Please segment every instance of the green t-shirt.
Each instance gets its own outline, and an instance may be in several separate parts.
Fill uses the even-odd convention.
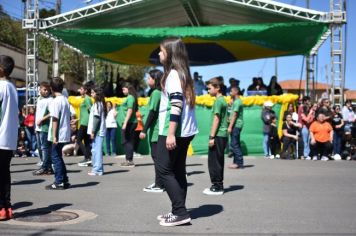
[[[218,127],[217,132],[215,136],[223,137],[227,137],[227,130],[228,126],[227,117],[227,104],[223,96],[219,96],[216,100],[213,106],[212,113],[212,121],[213,123],[214,116],[217,115],[219,116],[220,120]]]
[[[80,117],[79,119],[80,125],[87,126],[88,126],[89,118],[90,109],[92,105],[92,102],[89,96],[85,95],[83,102],[80,105]]]
[[[230,118],[234,112],[237,112],[237,118],[235,122],[235,127],[240,128],[240,130],[243,126],[243,107],[242,100],[239,98],[237,98],[233,103],[231,111],[231,113]]]
[[[136,112],[137,108],[135,108],[135,99],[132,95],[128,95],[126,99],[125,100],[122,105],[124,114],[124,120],[125,118],[128,110],[130,107],[133,111],[131,116],[128,122],[135,123],[137,123]]]
[[[150,112],[151,110],[158,114],[159,112],[161,96],[161,91],[160,91],[156,89],[151,93],[151,95],[149,100],[148,109]],[[159,123],[157,119],[152,123],[152,124],[149,130],[149,142],[157,142],[158,140],[159,127]]]

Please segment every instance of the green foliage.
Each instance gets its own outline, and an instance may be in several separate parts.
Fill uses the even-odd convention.
[[[4,13],[0,14],[0,41],[19,48],[25,48],[25,41],[26,37],[25,32],[22,28],[22,24],[21,21],[17,21],[12,19],[9,15],[8,15]]]

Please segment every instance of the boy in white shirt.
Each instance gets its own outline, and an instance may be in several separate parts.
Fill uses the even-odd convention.
[[[18,99],[17,92],[14,85],[9,81],[9,77],[14,67],[14,61],[11,57],[4,55],[0,55],[0,220],[8,220],[13,218],[11,203],[11,185],[10,164],[14,149],[16,151],[18,134],[17,132],[18,128]]]
[[[51,117],[48,135],[48,139],[52,144],[51,155],[54,168],[55,176],[55,180],[53,184],[46,186],[46,190],[62,190],[66,189],[70,186],[68,178],[65,164],[63,160],[62,153],[63,146],[70,141],[71,130],[70,129],[70,106],[66,97],[61,94],[64,85],[64,81],[59,78],[54,78],[50,84],[52,92],[54,98],[50,106],[50,115]]]

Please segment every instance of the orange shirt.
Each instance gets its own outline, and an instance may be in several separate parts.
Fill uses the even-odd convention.
[[[144,127],[143,124],[142,116],[139,110],[137,110],[136,114],[137,122],[137,126],[135,130],[136,131],[142,131]]]
[[[316,141],[324,143],[330,141],[330,134],[333,129],[331,125],[327,122],[321,123],[317,121],[314,121],[310,127],[310,132],[312,132]]]

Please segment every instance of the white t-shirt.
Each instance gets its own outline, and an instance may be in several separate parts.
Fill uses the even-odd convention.
[[[117,128],[117,123],[116,119],[114,115],[114,108],[110,110],[107,115],[106,120],[106,128]]]
[[[7,150],[16,150],[17,146],[19,120],[18,119],[19,114],[18,113],[18,95],[16,90],[14,86],[11,82],[5,80],[1,80],[0,83],[0,142],[0,149]]]
[[[165,88],[163,92],[162,90],[161,97],[159,115],[159,135],[168,136],[168,131],[170,119],[170,115],[171,105],[169,99],[169,94],[176,93],[183,93],[178,73],[176,70],[171,70],[167,78],[165,84]],[[189,104],[186,104],[186,100],[183,96],[183,106],[181,115],[181,119],[178,125],[176,135],[178,137],[189,137],[194,135],[198,133],[198,129],[195,114],[195,109],[190,107]]]
[[[42,119],[49,110],[49,106],[51,103],[53,99],[52,97],[39,97],[37,101],[36,107],[35,122],[36,127],[35,130],[40,132],[41,131],[41,126],[38,126],[37,124],[40,119]]]
[[[49,108],[51,119],[50,118],[50,123],[48,135],[48,141],[54,142],[53,141],[53,130],[52,132],[53,117],[58,119],[59,124],[58,125],[58,130],[57,141],[60,143],[66,143],[70,141],[71,130],[70,127],[70,106],[66,97],[62,95],[58,96],[56,96],[52,101]]]
[[[90,110],[88,126],[87,130],[87,134],[91,135],[93,132],[93,126],[94,116],[99,116],[100,118],[100,127],[98,133],[97,131],[97,135],[102,136],[102,137],[105,136],[106,130],[105,119],[103,107],[103,105],[104,104],[95,102],[93,106],[92,106]]]

